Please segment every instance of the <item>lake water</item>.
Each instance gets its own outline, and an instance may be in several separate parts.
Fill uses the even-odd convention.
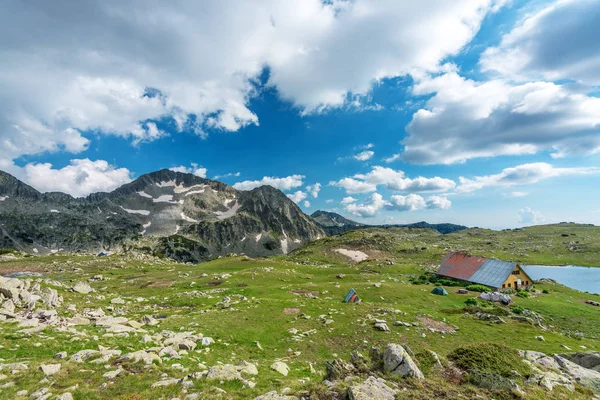
[[[537,280],[544,278],[549,278],[554,280],[559,283],[569,287],[583,292],[600,293],[600,268],[596,267],[561,266],[523,265],[524,270],[532,279]]]

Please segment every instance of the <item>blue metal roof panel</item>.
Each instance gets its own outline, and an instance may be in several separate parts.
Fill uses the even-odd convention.
[[[480,284],[496,288],[500,287],[510,275],[516,265],[515,263],[508,262],[497,260],[493,260],[489,259],[470,277],[469,281]]]

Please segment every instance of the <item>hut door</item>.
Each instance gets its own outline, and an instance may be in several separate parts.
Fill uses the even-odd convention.
[[[517,281],[517,287],[521,287],[522,283],[520,278],[518,278]]]

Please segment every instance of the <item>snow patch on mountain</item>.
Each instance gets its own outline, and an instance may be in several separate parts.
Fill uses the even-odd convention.
[[[227,211],[217,211],[214,213],[220,221],[231,217],[237,214],[238,211],[241,206],[236,200],[234,204],[231,206],[227,206],[227,202],[225,202],[226,207],[228,208]]]
[[[199,221],[196,220],[185,215],[184,212],[181,212],[180,216],[182,220],[184,220],[188,222],[194,223],[198,223]]]
[[[4,201],[10,197],[8,196],[0,196],[0,201]]]
[[[137,210],[127,209],[121,206],[120,206],[122,209],[128,213],[132,214],[149,215],[150,215],[150,211],[148,210]]]
[[[143,191],[141,191],[136,193],[142,197],[148,198],[152,199],[153,197],[145,192]]]

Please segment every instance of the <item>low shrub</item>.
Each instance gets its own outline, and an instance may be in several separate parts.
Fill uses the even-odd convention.
[[[542,292],[544,294],[549,294],[549,290],[547,289],[543,289]]]
[[[511,311],[516,314],[522,314],[524,310],[522,307],[515,305],[511,307]]]
[[[477,292],[489,292],[490,290],[490,288],[486,286],[477,284],[472,284],[474,285],[468,285],[466,288],[467,290]]]
[[[476,299],[472,298],[468,298],[464,303],[468,306],[477,306],[478,302]]]
[[[513,370],[524,376],[531,376],[531,368],[523,362],[517,350],[501,344],[495,343],[477,343],[466,346],[457,348],[451,352],[448,356],[458,367],[469,372],[479,371],[498,375],[504,377],[509,377],[513,376]]]
[[[0,248],[0,255],[8,254],[17,252],[15,251],[17,250],[10,248]]]
[[[507,289],[502,292],[505,294],[513,294],[517,292],[513,289]]]
[[[423,351],[416,354],[415,353],[415,357],[421,370],[425,376],[429,376],[432,371],[436,367],[438,363],[438,359],[436,359],[435,355],[430,351]]]
[[[518,292],[517,295],[517,297],[526,298],[530,297],[530,294],[527,292]]]

